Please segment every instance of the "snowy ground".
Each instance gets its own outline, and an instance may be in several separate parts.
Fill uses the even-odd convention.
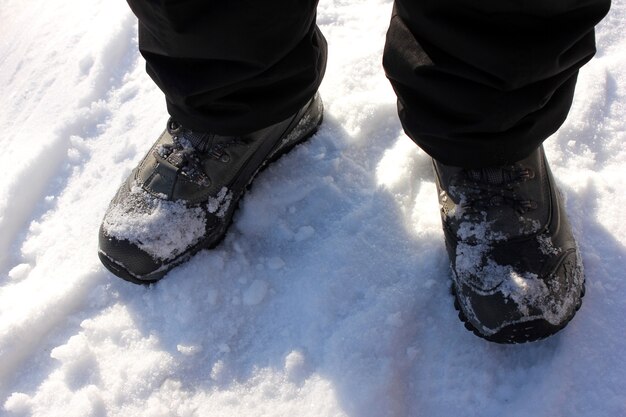
[[[582,70],[570,119],[546,145],[584,255],[588,290],[581,311],[563,332],[545,341],[519,347],[488,344],[465,330],[456,316],[448,290],[448,269],[429,159],[403,135],[395,114],[395,99],[379,65],[391,0],[327,0],[319,5],[319,22],[331,46],[328,73],[321,90],[326,106],[326,120],[319,134],[264,172],[244,201],[226,241],[212,252],[202,252],[149,289],[129,284],[107,273],[97,259],[97,229],[112,194],[165,125],[163,98],[143,71],[143,63],[136,51],[136,23],[123,0],[0,0],[0,301],[0,416],[348,416],[352,417],[469,416],[626,416],[626,215],[626,147],[626,75],[625,3],[617,0],[608,18],[598,27],[598,57]]]

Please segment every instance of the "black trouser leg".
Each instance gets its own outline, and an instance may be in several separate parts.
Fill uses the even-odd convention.
[[[511,163],[528,155],[563,123],[571,105],[578,69],[592,57],[595,51],[594,26],[608,11],[611,0],[536,0],[524,1],[502,0],[396,0],[384,54],[385,70],[398,97],[399,115],[406,133],[430,155],[448,165],[473,167]]]
[[[139,47],[147,62],[147,71],[165,94],[169,113],[186,127],[226,135],[243,134],[281,121],[298,111],[316,92],[323,76],[326,60],[326,43],[315,23],[316,0],[274,0],[270,1],[244,0],[210,1],[204,0],[127,0],[139,20]]]

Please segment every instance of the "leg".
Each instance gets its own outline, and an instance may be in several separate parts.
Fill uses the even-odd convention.
[[[163,0],[129,0],[129,4],[139,19],[139,37],[140,49],[147,62],[147,71],[165,94],[169,113],[184,126],[197,130],[227,135],[247,133],[283,120],[298,111],[316,92],[324,74],[326,59],[326,43],[315,23],[316,0],[274,0],[267,2],[243,0],[220,2],[196,0],[187,1]]]
[[[517,2],[492,0],[488,1],[419,1],[397,0],[388,35],[384,60],[385,69],[398,96],[400,118],[407,133],[416,143],[437,160],[450,165],[476,167],[514,162],[527,156],[563,123],[571,105],[578,69],[591,58],[595,51],[593,26],[608,12],[610,0],[575,0]]]
[[[585,287],[581,261],[564,209],[540,144],[562,124],[571,104],[578,70],[595,52],[593,27],[608,10],[609,0],[579,0],[513,2],[491,1],[421,1],[397,0],[388,36],[384,61],[387,73],[398,96],[400,118],[408,135],[432,156],[446,244],[453,272],[453,289],[460,316],[475,333],[489,340],[504,343],[518,343],[544,338],[562,329],[572,318],[580,306]]]

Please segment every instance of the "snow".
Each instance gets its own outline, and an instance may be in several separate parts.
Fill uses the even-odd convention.
[[[330,44],[329,66],[321,92],[325,105],[325,120],[318,134],[261,173],[243,201],[226,240],[212,251],[202,251],[156,285],[141,288],[114,277],[101,266],[97,256],[97,230],[115,191],[163,130],[167,119],[163,97],[144,72],[144,63],[137,53],[136,22],[125,3],[99,0],[0,0],[0,109],[0,345],[0,416],[17,416],[347,416],[351,417],[416,416],[626,416],[626,318],[626,224],[622,208],[626,206],[626,118],[625,2],[618,0],[597,30],[598,54],[581,72],[569,119],[544,145],[579,241],[587,278],[587,292],[581,310],[564,331],[544,341],[520,346],[498,346],[473,336],[457,318],[449,291],[449,271],[430,160],[403,135],[395,113],[395,98],[379,64],[392,1],[330,0],[319,5],[318,21]]]
[[[125,198],[117,204],[113,204],[106,212],[103,222],[103,228],[107,235],[122,240],[127,240],[137,246],[155,259],[166,260],[173,258],[201,240],[206,230],[206,213],[201,207],[188,207],[181,201],[168,201],[161,197],[150,194],[137,185],[133,185]],[[209,212],[216,212],[219,207],[219,203],[215,203],[212,197],[213,208],[209,207]]]
[[[245,290],[243,294],[243,301],[244,305],[249,306],[256,305],[260,303],[265,297],[267,293],[268,289],[268,282],[261,280],[255,280],[250,286],[250,287]]]

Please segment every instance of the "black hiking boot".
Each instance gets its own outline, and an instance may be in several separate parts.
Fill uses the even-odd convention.
[[[246,189],[260,169],[315,133],[322,120],[323,106],[320,98],[317,94],[298,113],[286,120],[247,135],[232,137],[190,131],[170,118],[165,130],[144,158],[122,185],[110,204],[99,231],[99,256],[104,265],[115,275],[137,284],[148,284],[158,280],[174,267],[185,261],[200,250],[216,246],[224,237],[238,203]]]
[[[509,166],[469,169],[447,166],[433,160],[446,244],[451,263],[455,304],[466,327],[479,336],[498,343],[519,343],[542,339],[559,331],[571,320],[580,306],[584,290],[584,278],[581,259],[565,213],[563,203],[544,155],[543,147],[539,147],[535,152],[525,159]]]

